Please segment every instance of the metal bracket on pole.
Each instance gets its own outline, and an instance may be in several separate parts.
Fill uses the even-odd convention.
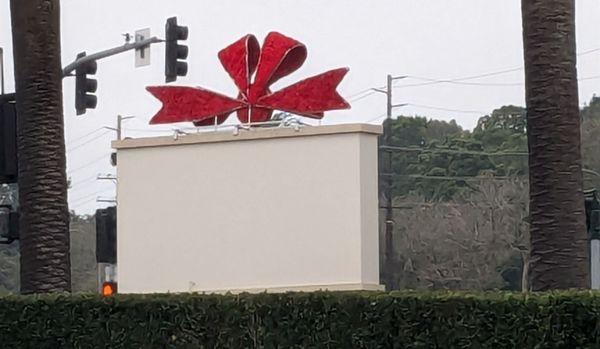
[[[140,49],[155,43],[159,43],[165,41],[156,37],[152,37],[150,38],[132,43],[127,43],[121,46],[109,49],[85,56],[76,60],[68,65],[64,68],[62,73],[63,77],[71,76],[71,73],[77,69],[77,67],[90,61],[95,61],[121,53],[126,51]]]

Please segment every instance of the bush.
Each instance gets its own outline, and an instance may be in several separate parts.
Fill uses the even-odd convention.
[[[0,347],[5,348],[591,348],[600,347],[600,293],[555,293],[528,295],[505,293],[487,293],[483,294],[395,292],[389,293],[318,293],[305,293],[244,295],[209,295],[189,294],[167,295],[123,295],[107,298],[89,295],[11,296],[0,298]]]

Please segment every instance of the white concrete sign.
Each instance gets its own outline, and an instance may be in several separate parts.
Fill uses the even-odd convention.
[[[123,140],[113,143],[118,155],[118,283],[120,293],[183,292],[193,291],[216,292],[314,290],[381,290],[379,278],[377,155],[377,137],[381,132],[381,126],[358,124],[345,125],[304,127],[297,131],[290,128],[270,128],[243,130],[236,136],[231,131],[209,132],[181,136]]]

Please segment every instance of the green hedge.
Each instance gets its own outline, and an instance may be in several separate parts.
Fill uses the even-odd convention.
[[[12,296],[0,298],[0,348],[297,348],[600,348],[600,293],[555,293],[524,296],[519,294],[497,293],[482,294],[397,292],[387,293],[319,293],[312,293],[224,296],[191,294],[173,295],[121,295],[105,299],[92,295],[26,296]]]

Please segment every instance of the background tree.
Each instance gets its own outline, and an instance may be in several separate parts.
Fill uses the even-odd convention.
[[[410,117],[400,116],[393,120],[392,145],[409,149],[395,151],[393,159],[394,185],[394,196],[401,196],[409,194],[421,195],[427,201],[433,202],[450,200],[463,193],[471,191],[470,184],[466,181],[447,181],[440,178],[419,178],[419,176],[433,177],[512,176],[523,176],[527,174],[527,157],[515,153],[527,153],[527,141],[525,127],[524,107],[504,106],[481,118],[473,132],[465,131],[453,121],[429,120],[423,117]],[[512,152],[505,156],[491,156],[484,153]]]
[[[62,76],[60,46],[60,25],[59,0],[33,0],[27,1],[11,0],[11,11],[18,123],[18,136],[19,168],[21,289],[22,293],[71,291],[70,263],[69,214],[67,203],[67,189],[63,115],[62,110]]]
[[[531,263],[531,285],[533,290],[538,291],[553,289],[588,288],[590,284],[588,241],[585,222],[580,137],[580,122],[577,86],[574,0],[522,0],[522,11],[527,109],[527,129],[529,150]]]

